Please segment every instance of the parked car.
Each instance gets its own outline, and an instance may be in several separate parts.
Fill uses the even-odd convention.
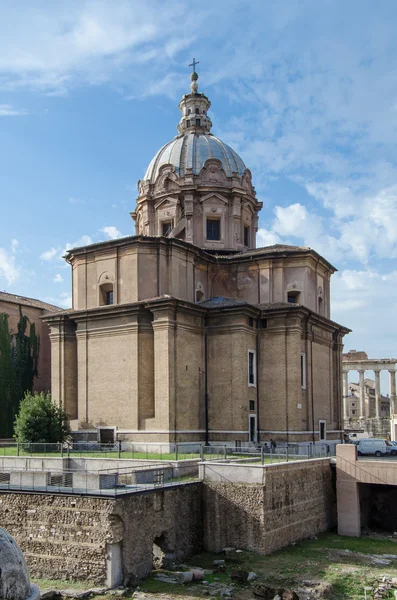
[[[391,454],[393,455],[397,455],[397,442],[395,441],[389,441],[388,443],[390,444],[391,448]]]
[[[374,455],[378,457],[389,454],[397,454],[397,448],[392,450],[393,447],[386,439],[370,438],[359,440],[356,445],[359,456],[363,455]]]

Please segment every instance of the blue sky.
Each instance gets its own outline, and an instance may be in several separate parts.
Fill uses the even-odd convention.
[[[61,257],[65,248],[135,232],[129,214],[135,207],[136,184],[159,147],[174,137],[179,116],[178,101],[189,88],[189,64],[194,55],[199,61],[200,89],[210,97],[213,132],[239,152],[252,173],[259,199],[264,201],[257,246],[281,242],[312,246],[338,268],[332,284],[332,318],[354,330],[346,339],[346,348],[364,349],[372,357],[396,356],[397,328],[395,317],[397,276],[397,43],[396,39],[397,5],[394,1],[317,1],[217,0],[213,2],[70,0],[66,3],[1,0],[0,11],[0,289],[42,299],[65,307],[70,306],[70,270]]]

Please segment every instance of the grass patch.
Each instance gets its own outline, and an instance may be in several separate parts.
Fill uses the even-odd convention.
[[[94,584],[90,585],[85,582],[74,582],[62,580],[55,580],[43,579],[31,578],[31,582],[39,586],[40,590],[47,588],[51,588],[59,590],[70,589],[82,590],[86,589],[90,587],[101,587]]]
[[[320,534],[316,539],[302,541],[270,555],[265,556],[246,551],[224,555],[205,552],[194,556],[186,562],[186,566],[212,569],[214,559],[225,558],[226,564],[226,572],[205,576],[206,581],[231,584],[230,574],[234,570],[254,571],[258,576],[257,582],[273,587],[298,588],[307,580],[321,582],[332,585],[332,590],[327,596],[328,600],[362,600],[364,596],[364,587],[372,587],[385,576],[397,577],[397,558],[389,558],[390,565],[374,564],[371,555],[390,555],[397,556],[397,543],[390,538],[370,537],[357,538],[343,537],[332,533]],[[151,575],[140,583],[140,588],[151,594],[166,594],[168,598],[204,597],[205,586],[197,582],[189,584],[170,584],[159,581],[154,577],[158,572],[154,571]],[[34,579],[41,589],[50,587],[60,589],[72,588],[83,589],[94,587],[86,584]],[[236,586],[233,595],[234,600],[253,598],[246,586]],[[127,598],[131,597],[133,590],[127,593]],[[173,572],[163,571],[172,576]],[[98,598],[107,599],[106,595]]]

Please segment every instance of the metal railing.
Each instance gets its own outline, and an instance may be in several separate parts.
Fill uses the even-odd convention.
[[[259,463],[263,464],[279,462],[284,462],[317,458],[334,457],[336,454],[334,445],[322,444],[302,444],[278,442],[274,448],[264,444],[253,446],[255,445],[245,446],[235,445],[234,447],[226,445],[222,446],[203,446],[201,450],[201,458],[203,461],[208,460],[224,460],[236,462]]]
[[[298,460],[331,456],[335,456],[335,444],[321,443],[295,443],[277,442],[273,449],[268,443],[254,444],[256,443],[246,444],[239,442],[224,444],[215,444],[207,446],[197,443],[179,443],[171,444],[124,442],[120,441],[113,443],[102,444],[98,442],[88,442],[82,441],[52,444],[40,443],[24,443],[8,442],[4,443],[0,441],[0,458],[10,456],[52,458],[103,458],[166,461],[224,459],[252,460],[258,457],[265,462],[274,462],[278,460]]]
[[[15,467],[3,467],[0,471],[0,490],[13,492],[18,491],[33,491],[39,493],[54,493],[102,496],[116,496],[185,484],[199,481],[198,467],[194,473],[190,466],[177,466],[165,463],[159,463],[149,468],[145,466],[133,468],[103,469],[98,471],[49,469],[31,468],[27,469]]]
[[[199,445],[182,443],[172,444],[120,442],[104,444],[96,442],[73,442],[49,444],[45,443],[24,443],[8,442],[4,443],[0,442],[0,456],[35,456],[52,458],[77,457],[108,458],[158,460],[177,460],[200,459]]]

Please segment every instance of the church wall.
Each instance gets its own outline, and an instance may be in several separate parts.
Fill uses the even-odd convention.
[[[174,427],[171,414],[173,410],[175,383],[175,322],[174,320],[175,314],[171,307],[153,307],[152,309],[154,319],[152,324],[153,330],[154,374],[154,414],[153,418],[142,419],[141,426],[145,429],[155,432],[159,432],[163,431],[165,435],[160,441],[168,441],[170,439],[170,432]]]
[[[260,274],[260,303],[267,303],[271,302],[271,270],[267,262],[263,262],[259,264]]]
[[[57,326],[51,327],[50,339],[51,343],[51,393],[52,399],[58,406],[62,406],[68,415],[70,419],[77,419],[77,354],[76,339],[74,331],[74,324],[67,321],[62,321]]]
[[[138,411],[139,427],[141,427],[143,419],[152,418],[155,416],[154,389],[154,333],[151,321],[139,324],[138,347]]]
[[[73,264],[72,269],[72,278],[73,300],[73,307],[75,308],[82,309],[86,308],[87,294],[87,287],[88,283],[87,279],[86,266],[87,266],[86,259],[79,259]]]
[[[119,303],[126,304],[124,303],[136,302],[138,299],[138,254],[136,250],[131,251],[122,251],[119,253],[118,266],[118,279]]]
[[[256,388],[248,386],[248,350],[256,351],[256,330],[247,327],[247,318],[245,314],[226,316],[218,320],[211,319],[208,335],[208,366],[209,418],[210,439],[214,441],[225,439],[241,439],[248,442],[249,412],[249,400],[254,400],[256,405]],[[229,437],[222,432],[230,432]]]
[[[332,380],[332,349],[328,343],[319,343],[315,341],[313,343],[313,386],[314,408],[314,420],[316,431],[318,428],[318,419],[326,420],[327,429],[334,430],[338,424],[334,422],[333,407],[334,402]]]
[[[138,409],[137,405],[138,381],[138,332],[135,318],[124,317],[117,320],[104,318],[86,323],[83,321],[78,324],[77,336],[78,342],[78,403],[79,407],[78,416],[80,423],[95,425],[115,426],[122,423],[126,427],[137,429]]]
[[[260,332],[259,338],[260,356],[259,391],[260,397],[260,421],[261,437],[266,440],[271,438],[284,440],[288,431],[292,442],[294,432],[302,431],[302,409],[298,408],[298,404],[302,404],[300,378],[300,362],[301,332],[299,327],[289,331],[280,319],[268,319],[268,328]]]
[[[139,248],[137,257],[138,263],[138,300],[142,300],[159,296],[160,294],[169,293],[166,291],[162,291],[162,286],[164,285],[164,281],[162,278],[160,285],[159,277],[163,278],[165,276],[164,270],[160,268],[158,253],[151,248]]]
[[[182,431],[191,430],[195,432],[203,431],[205,427],[204,416],[204,338],[201,315],[193,317],[179,313],[176,334],[176,411],[174,415],[176,431]],[[177,439],[185,439],[188,437],[179,434]],[[202,432],[197,438],[203,438]]]

